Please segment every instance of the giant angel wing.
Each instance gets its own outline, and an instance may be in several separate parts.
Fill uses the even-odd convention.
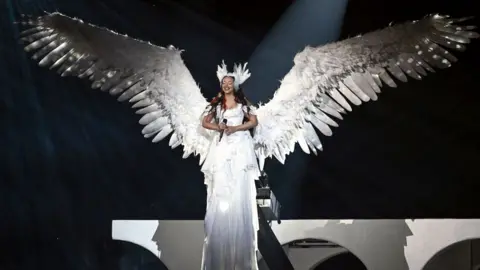
[[[211,133],[200,126],[200,117],[208,103],[201,93],[199,88],[181,59],[181,51],[171,47],[165,48],[118,34],[107,29],[94,26],[58,13],[54,13],[35,18],[26,18],[21,22],[29,28],[21,33],[21,39],[29,44],[25,47],[25,51],[35,51],[32,58],[39,61],[39,65],[56,69],[62,76],[71,75],[83,78],[89,78],[92,82],[92,88],[108,91],[111,95],[118,96],[119,101],[128,101],[133,104],[137,114],[141,114],[140,124],[145,125],[142,132],[146,138],[153,137],[153,142],[158,142],[173,132],[169,144],[173,149],[179,145],[184,145],[184,159],[192,153],[200,156],[200,164],[205,159],[211,139]]]
[[[294,146],[298,142],[302,150],[308,154],[323,149],[314,127],[327,136],[333,135],[330,126],[338,126],[331,117],[342,119],[342,113],[353,110],[350,104],[360,105],[371,100],[377,100],[383,82],[390,87],[396,87],[396,82],[392,77],[406,83],[408,76],[418,80],[427,75],[427,71],[434,72],[434,68],[447,68],[457,59],[444,48],[463,51],[472,38],[479,38],[478,34],[472,31],[476,27],[454,25],[469,18],[451,19],[447,16],[431,15],[421,20],[392,26],[352,38],[315,48],[308,47],[295,56],[293,68],[287,73],[273,97],[268,103],[259,107],[256,112],[259,124],[254,133],[256,152],[262,169],[266,157],[274,157],[283,163],[287,155],[294,151]]]

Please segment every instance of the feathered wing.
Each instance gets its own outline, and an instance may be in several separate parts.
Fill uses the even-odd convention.
[[[179,145],[184,145],[184,159],[192,153],[200,155],[200,163],[204,161],[210,143],[211,133],[203,129],[200,124],[200,117],[208,103],[181,58],[181,51],[172,47],[166,48],[157,46],[119,34],[104,28],[100,28],[66,16],[59,13],[54,13],[35,18],[26,18],[21,22],[29,28],[21,33],[21,39],[27,43],[25,47],[26,52],[35,51],[32,58],[38,61],[40,66],[49,67],[56,70],[63,76],[71,75],[83,78],[89,78],[92,82],[92,88],[107,91],[112,95],[117,96],[119,101],[128,101],[133,104],[132,108],[136,109],[136,113],[141,115],[140,124],[145,125],[142,132],[146,138],[153,137],[153,142],[158,142],[173,132],[169,144],[173,149]]]
[[[268,103],[259,107],[256,112],[259,123],[254,134],[256,152],[262,168],[266,157],[274,156],[283,163],[287,155],[292,152],[297,141],[304,152],[308,153],[323,149],[315,128],[328,137],[333,134],[330,126],[338,126],[333,118],[342,119],[342,113],[353,110],[350,104],[360,105],[364,102],[377,99],[383,84],[396,88],[395,78],[405,83],[408,77],[420,79],[429,72],[434,72],[434,68],[447,68],[457,60],[447,49],[463,51],[472,38],[479,38],[478,34],[472,31],[476,27],[454,25],[469,18],[451,19],[446,16],[432,15],[420,20],[392,26],[352,38],[315,48],[309,47],[296,55],[294,61],[294,66],[284,78],[279,88]]]

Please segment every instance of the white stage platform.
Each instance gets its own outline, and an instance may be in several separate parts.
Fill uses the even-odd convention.
[[[281,224],[272,223],[272,229],[281,244],[285,245],[295,240],[308,239],[316,239],[325,240],[337,244],[342,247],[325,247],[312,249],[306,248],[286,251],[295,269],[302,270],[309,270],[320,262],[343,252],[350,251],[360,259],[369,270],[421,270],[437,253],[454,244],[473,239],[480,239],[480,219],[422,219],[420,220],[282,220]],[[126,241],[142,246],[154,254],[171,270],[196,270],[200,267],[203,238],[203,220],[186,221],[182,220],[113,220],[112,225],[112,239]],[[457,266],[444,265],[450,269],[462,270],[460,259]]]

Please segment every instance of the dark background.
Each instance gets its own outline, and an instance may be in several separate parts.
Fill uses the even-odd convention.
[[[89,89],[88,83],[74,78],[61,78],[53,72],[36,67],[18,44],[18,28],[12,23],[20,13],[41,14],[41,10],[58,11],[124,33],[162,45],[173,44],[186,50],[184,58],[193,75],[208,98],[216,93],[215,67],[223,58],[228,63],[247,61],[256,46],[292,2],[278,0],[269,4],[255,1],[207,1],[105,0],[8,0],[0,3],[0,94],[0,122],[3,128],[0,134],[0,243],[7,248],[0,255],[1,269],[116,269],[157,263],[149,259],[138,259],[124,255],[128,245],[109,241],[111,219],[203,219],[205,204],[205,190],[197,159],[182,160],[180,148],[172,151],[166,142],[152,144],[141,135],[137,117],[126,104],[120,104],[107,94]],[[281,178],[286,167],[295,170],[294,163],[288,160],[284,167],[271,160],[267,167],[273,189],[283,206],[283,219],[314,218],[480,218],[480,210],[475,202],[478,192],[480,145],[479,141],[478,82],[480,51],[479,41],[474,41],[465,53],[456,53],[460,61],[448,70],[441,70],[421,81],[411,81],[395,89],[384,89],[379,102],[372,102],[355,109],[334,131],[334,137],[323,138],[324,150],[318,157],[310,156],[304,158],[308,165],[299,168],[297,179]],[[439,12],[458,16],[473,15],[475,1],[411,1],[350,0],[340,37],[345,38],[386,26],[390,22],[418,19],[429,13]],[[245,89],[246,93],[264,90]]]

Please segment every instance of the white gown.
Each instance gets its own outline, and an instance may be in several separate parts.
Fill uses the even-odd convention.
[[[207,206],[205,218],[205,236],[201,270],[257,270],[257,232],[259,228],[258,221],[255,180],[260,176],[260,172],[254,151],[253,140],[249,131],[238,131],[230,135],[224,134],[219,142],[220,133],[215,138],[202,169],[207,187]],[[247,108],[239,103],[235,108],[224,110],[217,109],[217,120],[227,119],[227,125],[232,126],[242,124]],[[251,109],[250,113],[254,113]]]

